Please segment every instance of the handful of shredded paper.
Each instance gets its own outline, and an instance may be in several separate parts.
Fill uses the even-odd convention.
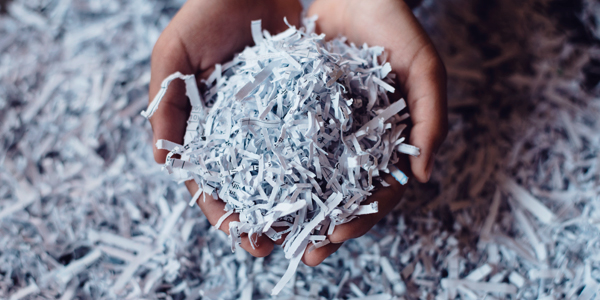
[[[157,110],[170,82],[176,79],[183,79],[192,108],[183,145],[164,140],[157,141],[157,148],[169,150],[164,168],[179,180],[194,180],[200,188],[190,201],[191,206],[204,194],[202,201],[224,201],[226,212],[214,227],[219,228],[227,217],[234,213],[240,213],[240,222],[229,222],[232,251],[240,242],[242,233],[255,238],[263,233],[274,241],[287,234],[283,243],[285,257],[291,261],[287,271],[272,292],[276,295],[292,277],[307,246],[311,244],[309,251],[328,244],[327,235],[332,233],[337,225],[347,223],[358,216],[378,212],[377,202],[364,204],[381,172],[390,173],[402,184],[407,183],[408,177],[394,166],[402,154],[419,155],[419,148],[405,144],[402,134],[406,127],[407,113],[399,114],[406,107],[404,99],[392,103],[386,93],[393,92],[391,66],[386,62],[380,64],[384,48],[348,45],[342,37],[325,42],[325,36],[314,33],[314,19],[308,19],[305,28],[298,29],[290,25],[288,30],[273,36],[261,29],[261,21],[253,21],[251,27],[255,46],[247,48],[226,65],[218,65],[206,81],[207,91],[200,95],[194,75],[173,74],[163,81],[161,89],[143,115],[148,118]],[[380,179],[382,187],[390,185]],[[250,238],[251,245],[255,247],[256,241]],[[218,200],[206,199],[207,194]],[[272,227],[285,228],[278,232]]]
[[[448,71],[449,136],[438,152],[429,184],[412,183],[395,209],[364,236],[348,241],[316,268],[299,264],[291,280],[277,296],[269,296],[290,263],[279,246],[266,258],[253,258],[244,251],[230,252],[228,236],[213,227],[198,209],[187,209],[188,191],[155,166],[152,156],[150,124],[138,113],[147,107],[151,51],[160,34],[186,0],[13,0],[0,3],[0,299],[18,300],[59,299],[270,299],[283,300],[304,299],[395,300],[406,299],[511,299],[538,300],[573,299],[588,300],[600,298],[600,1],[591,0],[562,1],[558,0],[425,0],[413,11],[435,45]],[[219,89],[231,79],[231,65],[227,74],[222,66],[220,87],[216,73],[209,86]],[[285,73],[275,67],[267,82]],[[200,103],[209,107],[212,100],[203,94]],[[304,57],[291,53],[302,67]],[[203,106],[201,115],[205,121],[209,110]],[[297,195],[297,200],[306,200],[304,190]],[[188,171],[175,171],[184,180]],[[242,98],[245,106],[257,100]],[[279,58],[284,69],[288,58]],[[260,71],[268,65],[258,61]],[[263,36],[265,44],[273,37]]]

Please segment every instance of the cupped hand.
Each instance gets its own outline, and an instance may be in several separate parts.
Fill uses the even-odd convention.
[[[434,155],[447,134],[446,75],[445,68],[430,39],[413,14],[407,2],[400,0],[316,0],[309,9],[308,16],[318,15],[317,29],[328,37],[345,36],[349,42],[359,45],[366,43],[371,46],[383,46],[388,53],[388,59],[396,76],[400,94],[406,99],[413,125],[410,132],[409,143],[420,148],[422,154],[417,157],[410,157],[410,169],[406,158],[397,164],[398,168],[407,174],[411,173],[420,182],[428,181],[432,172]],[[378,201],[379,213],[361,216],[351,222],[337,226],[332,234],[328,238],[332,243],[311,252],[306,249],[303,260],[307,265],[317,265],[339,248],[344,241],[364,235],[368,231],[397,205],[406,188],[388,175],[383,178],[392,186],[380,189],[368,198],[369,202]]]
[[[318,15],[317,30],[324,33],[330,38],[340,35],[346,36],[351,43],[383,46],[387,50],[390,64],[397,75],[399,90],[407,101],[413,125],[410,134],[410,143],[421,149],[421,156],[410,158],[410,169],[408,160],[401,161],[397,166],[406,174],[412,173],[417,180],[425,183],[430,177],[435,152],[446,136],[447,128],[445,69],[433,45],[405,2],[398,0],[316,0],[309,9],[308,16]],[[284,16],[293,24],[298,25],[302,6],[296,1],[268,0],[252,1],[218,0],[190,0],[182,8],[162,34],[157,42],[152,55],[152,74],[149,94],[151,99],[156,95],[164,78],[177,71],[186,74],[196,74],[199,79],[207,76],[216,63],[223,63],[231,59],[235,53],[252,44],[250,25],[252,20],[262,19],[263,28],[275,34],[288,28],[282,21]],[[363,235],[395,207],[404,192],[405,188],[388,175],[383,178],[391,187],[379,189],[368,201],[379,201],[379,213],[362,216],[346,224],[338,225],[328,238],[332,243],[309,252],[307,248],[303,257],[304,263],[310,266],[317,265],[339,248],[344,241]],[[190,107],[185,95],[184,84],[174,81],[160,107],[151,119],[155,142],[160,138],[182,143]],[[206,201],[201,197],[198,203],[211,224],[215,225],[224,212],[225,203],[206,196]],[[256,248],[252,248],[248,237],[243,237],[241,246],[252,255],[259,257],[269,255],[275,244],[264,235],[258,238]],[[239,220],[239,215],[233,214],[224,221],[220,229],[229,234],[228,222]],[[154,149],[155,160],[163,164],[168,151]],[[186,185],[191,194],[195,194],[199,187],[192,181],[187,181]]]
[[[261,19],[263,28],[275,34],[288,28],[283,21],[284,17],[292,24],[299,25],[302,8],[298,1],[259,0],[189,0],[183,6],[160,36],[153,50],[151,61],[151,78],[149,90],[150,100],[158,93],[162,80],[178,70],[183,74],[195,74],[197,78],[206,78],[212,71],[215,64],[227,62],[232,59],[234,54],[253,44],[250,27],[251,21]],[[154,135],[154,144],[161,138],[182,144],[191,108],[185,94],[185,85],[180,81],[173,81],[158,109],[150,119]],[[201,196],[198,204],[211,224],[215,225],[224,213],[225,203],[206,195],[206,202]],[[241,247],[254,256],[261,257],[268,255],[273,249],[273,242],[264,235],[257,238],[257,248],[252,248],[248,237],[243,235]],[[239,221],[239,214],[233,214],[224,221],[219,229],[229,234],[229,221]],[[154,146],[154,156],[157,163],[164,163],[168,151],[158,149]],[[185,183],[192,196],[199,189],[195,181],[189,181]]]

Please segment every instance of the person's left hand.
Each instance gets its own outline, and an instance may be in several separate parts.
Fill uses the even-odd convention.
[[[406,98],[413,125],[410,134],[409,143],[420,148],[422,154],[418,157],[410,157],[410,169],[406,158],[398,163],[398,168],[408,175],[412,174],[418,181],[427,182],[432,172],[434,155],[447,134],[446,75],[445,68],[430,39],[414,16],[409,6],[403,0],[316,0],[309,9],[308,16],[318,15],[317,30],[325,34],[329,39],[340,35],[347,37],[349,41],[361,46],[364,42],[371,46],[383,46],[389,54],[388,58],[393,70],[397,75],[399,91]],[[362,236],[391,211],[399,202],[406,188],[389,175],[382,178],[392,186],[385,188],[381,188],[368,198],[369,202],[378,201],[379,213],[362,216],[348,223],[336,226],[334,231],[328,238],[332,243],[308,253],[308,248],[303,257],[304,263],[310,266],[316,266],[338,249],[344,241]],[[399,99],[399,95],[390,99]]]

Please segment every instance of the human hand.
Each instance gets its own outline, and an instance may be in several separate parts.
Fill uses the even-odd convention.
[[[407,97],[414,125],[410,142],[422,149],[422,157],[412,161],[414,175],[423,182],[428,179],[427,159],[439,145],[445,136],[446,128],[445,97],[445,75],[443,66],[426,35],[406,5],[400,1],[351,1],[343,2],[318,0],[311,7],[308,15],[319,14],[317,26],[331,38],[341,34],[347,36],[351,42],[384,46],[390,53],[390,63],[399,76],[400,88]],[[252,43],[249,25],[251,20],[262,19],[264,28],[275,34],[287,28],[281,21],[285,15],[292,24],[299,24],[300,5],[295,1],[280,1],[246,2],[218,1],[188,1],[156,43],[152,58],[152,75],[150,90],[151,99],[157,92],[163,79],[175,71],[187,74],[194,73],[200,78],[210,73],[213,65],[229,60],[235,52]],[[307,265],[316,265],[338,249],[343,241],[363,235],[395,206],[405,189],[389,176],[385,180],[393,185],[389,188],[378,190],[369,201],[379,201],[380,213],[364,216],[347,224],[339,225],[329,238],[333,243],[304,255],[303,260]],[[173,82],[160,108],[152,118],[154,140],[167,139],[182,143],[185,128],[190,109],[182,82]],[[197,202],[213,226],[224,213],[224,203],[207,196],[207,200]],[[262,235],[258,240],[256,249],[251,248],[248,237],[243,237],[241,246],[254,256],[266,256],[273,250],[273,242]],[[236,213],[224,221],[221,230],[228,234],[228,222],[240,220]],[[167,152],[154,148],[156,162],[163,163]],[[186,184],[192,195],[198,190],[197,184],[189,180]],[[408,174],[408,163],[404,162],[399,168]],[[406,31],[402,37],[393,34],[402,31]],[[367,30],[368,26],[374,26],[374,33]],[[419,84],[419,88],[407,89]],[[357,13],[356,17],[349,13]],[[337,15],[343,11],[343,16]],[[416,63],[411,63],[413,57]]]
[[[197,78],[206,78],[212,71],[215,64],[231,60],[234,54],[253,44],[250,26],[252,20],[261,19],[263,28],[275,34],[288,28],[282,19],[286,17],[291,24],[299,25],[302,8],[299,1],[258,0],[189,0],[183,6],[159,38],[153,50],[151,61],[151,78],[149,94],[151,100],[158,93],[162,80],[177,71],[186,74],[195,74]],[[185,85],[180,81],[173,81],[159,108],[150,119],[154,134],[154,145],[159,138],[183,144],[183,138],[191,108],[185,94]],[[198,204],[211,224],[215,225],[224,213],[225,203],[206,195],[206,201],[199,200]],[[261,257],[268,255],[272,250],[275,244],[264,235],[258,237],[256,249],[252,248],[248,236],[242,236],[241,247],[254,256]],[[164,163],[168,151],[158,149],[154,146],[154,156],[157,163]],[[229,234],[229,221],[239,221],[239,214],[233,214],[224,221],[220,229]],[[185,183],[192,196],[199,189],[195,181],[189,181]]]
[[[366,43],[371,46],[383,46],[388,53],[388,58],[393,70],[397,75],[397,83],[401,94],[406,98],[413,126],[410,132],[409,143],[420,148],[422,154],[418,157],[410,157],[410,171],[406,160],[398,162],[399,169],[408,174],[412,173],[418,181],[425,182],[429,180],[432,171],[434,154],[447,135],[446,73],[444,66],[428,36],[414,16],[409,6],[401,0],[348,0],[344,1],[334,0],[316,0],[309,9],[308,16],[318,15],[317,30],[325,34],[329,39],[341,35],[347,37],[348,41],[360,45]],[[304,263],[310,266],[317,265],[339,248],[344,241],[362,236],[396,206],[406,188],[388,175],[383,178],[392,186],[380,189],[368,198],[369,202],[378,201],[379,213],[361,216],[351,222],[337,226],[332,234],[328,238],[332,243],[311,252],[305,251],[303,258]]]

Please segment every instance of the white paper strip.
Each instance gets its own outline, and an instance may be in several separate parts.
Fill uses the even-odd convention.
[[[513,180],[503,175],[498,175],[504,189],[508,192],[513,195],[514,199],[518,201],[521,205],[539,219],[543,223],[549,224],[557,218],[551,210],[550,210],[538,200],[534,198],[531,194],[521,187]]]
[[[467,288],[475,291],[479,291],[491,293],[510,294],[517,294],[517,288],[513,285],[500,283],[475,282],[470,280],[450,279],[442,279],[441,282],[444,287],[455,286],[461,285]]]

